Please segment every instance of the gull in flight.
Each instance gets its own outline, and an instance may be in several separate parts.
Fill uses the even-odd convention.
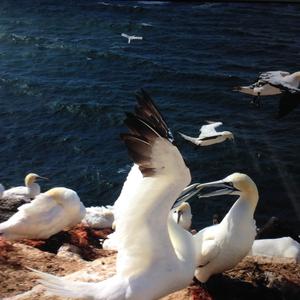
[[[300,263],[300,244],[296,241],[289,237],[281,237],[283,238],[269,239],[265,239],[255,240],[252,246],[251,251],[247,254],[250,255],[266,256],[273,257],[283,257],[292,258],[298,263]]]
[[[44,179],[48,180],[48,178],[40,176],[37,174],[33,173],[29,173],[25,178],[25,186],[14,187],[4,191],[3,194],[3,198],[23,198],[32,199],[36,197],[36,196],[40,194],[40,187],[38,183],[35,182],[39,179]]]
[[[239,86],[233,89],[237,91],[254,96],[252,103],[260,107],[260,97],[262,96],[281,95],[279,104],[279,108],[278,117],[283,117],[299,105],[300,101],[300,91],[299,87],[300,83],[300,71],[290,74],[289,72],[281,71],[268,71],[270,72],[260,73],[258,80],[254,84],[247,86]]]
[[[180,135],[186,140],[198,146],[207,146],[223,142],[228,139],[233,140],[234,138],[233,134],[229,131],[218,132],[217,133],[216,128],[224,124],[221,122],[208,122],[208,124],[207,125],[203,125],[200,129],[200,135],[197,137],[191,137],[179,132]]]
[[[121,36],[127,38],[128,40],[128,44],[132,43],[131,42],[131,40],[143,40],[143,37],[142,36],[128,35],[124,33],[122,33]]]
[[[24,204],[18,208],[18,211],[6,221],[0,224],[0,235],[9,240],[30,239],[46,239],[62,230],[66,228],[70,228],[81,222],[81,221],[85,214],[85,208],[81,202],[76,192],[70,189],[60,187],[53,188],[44,193],[42,193],[37,196],[29,203]]]
[[[191,196],[198,194],[199,198],[226,195],[236,195],[240,196],[223,219],[221,223],[204,228],[195,235],[193,237],[196,249],[197,261],[197,268],[195,272],[195,277],[201,282],[206,282],[212,274],[217,274],[232,268],[248,254],[251,248],[256,235],[256,226],[253,217],[254,213],[259,197],[257,187],[250,177],[244,174],[238,173],[234,173],[222,180],[201,184],[193,184],[190,189]],[[185,201],[190,197],[186,194]]]
[[[75,282],[44,273],[38,272],[42,284],[52,293],[66,297],[101,300],[142,299],[147,300],[158,299],[168,294],[185,287],[191,282],[196,265],[195,251],[191,234],[179,226],[169,214],[173,204],[184,188],[189,184],[191,179],[189,170],[186,166],[181,155],[176,146],[172,144],[173,138],[163,118],[149,96],[143,91],[138,96],[138,104],[135,109],[135,114],[128,113],[125,122],[130,132],[121,136],[131,157],[143,176],[135,185],[134,190],[130,190],[127,197],[120,195],[117,205],[116,233],[119,243],[116,275],[98,283]]]

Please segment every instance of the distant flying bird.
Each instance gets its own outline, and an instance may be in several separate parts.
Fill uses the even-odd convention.
[[[208,125],[203,125],[200,129],[200,135],[197,137],[191,137],[179,132],[180,135],[186,140],[198,146],[207,146],[223,142],[227,139],[233,140],[234,138],[233,134],[229,131],[218,132],[217,133],[216,128],[224,124],[221,122],[212,122],[208,121]]]
[[[17,212],[6,221],[0,224],[0,235],[9,240],[30,239],[46,239],[64,229],[72,227],[81,222],[81,221],[85,214],[85,208],[81,202],[76,192],[70,189],[58,187],[49,190],[36,196],[34,200],[19,207]]]
[[[124,33],[122,33],[121,36],[127,38],[128,40],[128,44],[132,43],[131,42],[131,40],[143,40],[143,37],[142,36],[128,35]]]
[[[35,182],[39,179],[44,179],[48,180],[48,178],[40,176],[37,174],[33,173],[29,173],[25,178],[25,186],[14,187],[4,191],[3,194],[3,198],[23,198],[32,199],[36,197],[36,196],[40,194],[40,187],[38,183]]]
[[[239,86],[233,89],[237,91],[254,96],[252,103],[260,107],[261,102],[260,97],[263,96],[281,95],[279,104],[279,108],[278,117],[283,117],[298,106],[300,102],[300,91],[299,87],[300,83],[300,71],[290,74],[289,72],[281,71],[268,71],[270,72],[260,73],[258,80],[254,84],[247,86]]]

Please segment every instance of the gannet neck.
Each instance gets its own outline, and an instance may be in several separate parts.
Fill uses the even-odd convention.
[[[294,72],[294,73],[290,75],[292,76],[298,80],[299,82],[300,80],[300,71],[296,71],[298,72]]]

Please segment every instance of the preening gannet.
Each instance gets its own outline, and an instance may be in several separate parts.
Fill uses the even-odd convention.
[[[143,40],[143,37],[142,36],[128,35],[124,33],[122,33],[121,36],[127,38],[128,40],[128,44],[132,43],[131,42],[131,40]]]
[[[293,258],[298,263],[300,263],[300,244],[296,241],[289,237],[283,237],[281,238],[271,239],[267,239],[255,240],[252,246],[251,251],[247,254],[250,255],[266,256],[273,257],[280,257]]]
[[[266,96],[277,95],[281,94],[279,105],[278,117],[282,117],[287,114],[299,105],[300,101],[300,91],[299,87],[300,83],[300,71],[290,74],[289,72],[279,71],[268,71],[270,72],[261,73],[257,81],[253,84],[249,86],[239,86],[233,89],[246,94],[254,96],[253,103],[260,107],[260,96]]]
[[[19,207],[17,212],[6,221],[0,224],[0,233],[4,238],[12,240],[27,239],[46,239],[63,229],[73,227],[81,221],[85,214],[85,209],[76,192],[70,189],[58,187],[49,190],[36,196],[34,200]]]
[[[206,282],[211,275],[219,273],[232,268],[244,257],[247,255],[251,248],[256,234],[256,227],[253,215],[259,198],[257,187],[250,177],[244,174],[238,173],[234,173],[222,180],[198,185],[199,193],[200,197],[208,197],[224,195],[239,195],[239,197],[221,222],[221,223],[211,226],[205,228],[193,236],[195,243],[198,267],[195,272],[196,278],[201,282]]]
[[[223,142],[227,139],[233,140],[234,138],[233,134],[229,131],[218,132],[217,133],[216,128],[224,124],[221,122],[209,122],[209,124],[207,125],[203,125],[200,129],[200,135],[197,137],[191,137],[179,132],[180,135],[186,140],[198,146],[207,146]]]
[[[87,207],[85,216],[82,221],[82,223],[92,228],[98,229],[105,228],[112,228],[112,227],[114,220],[114,216],[113,207],[108,207],[103,206],[99,207]]]
[[[48,178],[40,176],[37,174],[33,173],[29,173],[25,178],[25,186],[14,187],[4,191],[3,196],[3,198],[25,198],[32,199],[36,197],[36,196],[40,194],[40,187],[38,183],[35,182],[39,179],[48,179]]]
[[[189,170],[186,166],[179,151],[171,142],[170,133],[165,122],[149,96],[143,91],[138,97],[138,104],[134,114],[128,114],[125,121],[130,133],[121,135],[130,155],[138,166],[143,178],[135,187],[128,197],[121,198],[118,204],[122,211],[117,218],[116,231],[120,243],[120,247],[117,256],[117,275],[98,283],[86,283],[69,281],[62,278],[39,272],[42,284],[52,293],[63,296],[83,299],[112,300],[130,299],[135,300],[148,300],[157,299],[186,286],[191,282],[196,264],[196,259],[191,234],[183,229],[172,220],[168,221],[170,210],[174,202],[181,192],[189,183],[191,179]]]

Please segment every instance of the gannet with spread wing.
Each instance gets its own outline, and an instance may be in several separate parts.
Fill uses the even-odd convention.
[[[129,129],[129,133],[121,136],[127,147],[130,155],[138,166],[143,177],[136,185],[134,191],[130,191],[129,196],[119,199],[117,208],[123,212],[117,214],[116,231],[120,245],[117,257],[117,274],[107,280],[97,283],[72,282],[59,277],[39,272],[43,284],[51,292],[61,296],[85,299],[110,300],[118,300],[125,299],[138,300],[142,299],[146,300],[157,299],[186,286],[191,282],[196,264],[196,259],[191,234],[184,230],[169,217],[170,209],[181,192],[189,183],[191,179],[189,170],[186,166],[178,149],[172,144],[173,138],[163,118],[148,95],[143,91],[138,97],[138,104],[134,114],[128,114],[125,123]]]
[[[127,38],[128,40],[128,44],[130,44],[132,40],[143,40],[143,37],[142,36],[128,35],[124,33],[122,33],[121,36]]]
[[[198,146],[207,146],[223,142],[227,139],[229,139],[233,140],[234,138],[233,134],[229,131],[218,132],[217,133],[216,128],[224,124],[221,122],[207,122],[210,124],[204,125],[200,128],[200,135],[197,137],[191,137],[179,132],[180,135],[186,140]]]
[[[295,72],[291,74],[289,72],[281,71],[268,71],[270,72],[261,73],[257,81],[253,84],[249,86],[239,86],[234,88],[235,91],[237,91],[254,96],[253,103],[259,106],[260,104],[260,97],[262,96],[281,95],[279,104],[279,108],[278,117],[282,117],[287,114],[299,105],[300,101],[300,72]]]

